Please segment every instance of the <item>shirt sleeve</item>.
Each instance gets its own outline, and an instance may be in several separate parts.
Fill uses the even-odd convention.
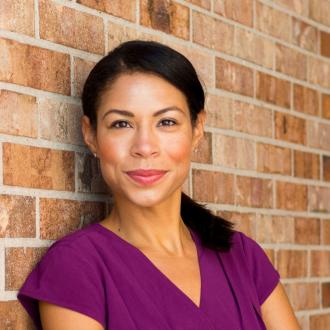
[[[96,267],[77,251],[72,246],[63,244],[59,245],[54,243],[28,276],[23,285],[18,292],[17,297],[19,301],[26,310],[32,319],[38,330],[42,329],[41,324],[39,311],[38,300],[42,300],[86,315],[96,320],[106,328],[105,298],[102,283],[102,278],[98,275]]]
[[[241,233],[242,237],[244,251],[246,256],[246,260],[255,285],[260,305],[264,302],[276,286],[280,280],[280,275],[273,265],[263,249],[257,242],[243,233]]]

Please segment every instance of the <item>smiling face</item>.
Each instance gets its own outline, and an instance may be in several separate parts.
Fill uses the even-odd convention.
[[[204,110],[199,114],[195,126],[192,126],[188,105],[184,94],[174,86],[158,76],[141,73],[120,75],[106,92],[102,94],[100,105],[97,111],[97,128],[95,132],[90,124],[88,117],[84,116],[82,121],[84,140],[91,150],[99,158],[102,175],[106,183],[110,186],[116,201],[125,200],[140,206],[148,207],[160,203],[176,193],[181,192],[181,187],[188,174],[192,152],[203,134],[204,118]]]

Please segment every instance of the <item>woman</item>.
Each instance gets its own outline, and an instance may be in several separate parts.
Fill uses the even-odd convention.
[[[160,43],[136,40],[123,43],[98,62],[89,75],[85,84],[82,97],[83,108],[82,129],[85,142],[99,162],[103,178],[112,191],[114,202],[113,209],[106,219],[78,230],[55,242],[29,276],[18,294],[18,298],[33,319],[38,329],[89,330],[112,329],[221,329],[225,330],[258,329],[294,330],[299,328],[276,271],[259,245],[241,232],[233,230],[231,223],[214,215],[182,193],[181,188],[189,172],[191,156],[203,136],[205,117],[203,88],[192,65],[183,55]]]

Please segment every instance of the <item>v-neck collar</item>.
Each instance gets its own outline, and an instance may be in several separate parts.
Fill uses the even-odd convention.
[[[94,226],[104,233],[111,236],[118,242],[123,245],[124,245],[142,257],[150,267],[154,273],[158,274],[164,281],[166,283],[170,286],[181,296],[192,305],[199,310],[201,310],[203,306],[204,288],[204,268],[202,262],[203,248],[198,234],[188,227],[189,230],[196,247],[198,259],[200,276],[200,298],[199,305],[196,305],[194,301],[188,296],[176,285],[162,272],[155,265],[143,252],[132,244],[122,238],[114,232],[106,227],[99,223],[94,223]]]

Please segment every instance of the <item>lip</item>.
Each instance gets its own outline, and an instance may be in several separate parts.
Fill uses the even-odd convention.
[[[136,182],[142,185],[150,185],[160,180],[160,179],[168,172],[163,170],[149,169],[147,170],[141,169],[138,170],[128,171],[125,173],[132,179]]]

